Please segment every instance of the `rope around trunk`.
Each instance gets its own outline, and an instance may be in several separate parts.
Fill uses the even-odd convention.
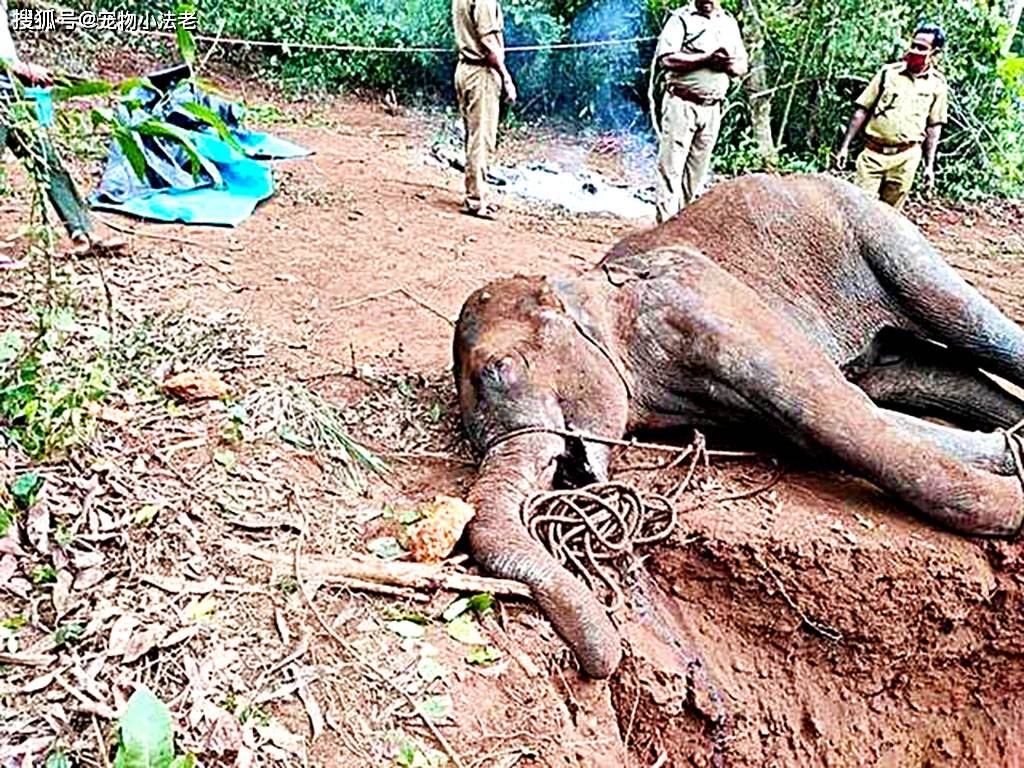
[[[677,519],[673,503],[669,498],[657,494],[643,495],[632,486],[622,482],[594,483],[579,489],[551,491],[536,494],[527,500],[521,510],[522,520],[532,537],[540,541],[559,562],[584,580],[591,590],[595,590],[598,579],[607,589],[611,598],[609,610],[616,611],[626,602],[616,577],[623,567],[628,568],[636,547],[665,540],[675,528]]]
[[[697,432],[690,446],[676,448],[677,455],[659,470],[675,468],[690,459],[685,478],[667,495],[641,492],[628,483],[620,481],[599,482],[577,489],[540,492],[527,499],[521,508],[521,519],[532,537],[541,542],[559,563],[577,575],[595,592],[599,581],[607,588],[607,609],[613,613],[625,605],[625,597],[616,577],[630,573],[639,564],[636,547],[666,540],[675,529],[678,519],[675,503],[681,493],[688,489],[700,462],[707,465],[709,453],[703,435]]]

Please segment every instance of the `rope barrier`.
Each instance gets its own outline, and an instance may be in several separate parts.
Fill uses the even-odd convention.
[[[382,53],[446,53],[455,55],[456,51],[454,47],[413,46],[381,46],[317,43],[305,43],[265,40],[251,40],[233,37],[221,37],[205,35],[192,35],[195,41],[232,45],[244,45],[252,47],[270,47],[294,50]],[[624,46],[655,41],[658,38],[651,36],[637,37],[606,40],[511,46],[505,48],[505,53],[531,52],[551,50],[555,51]],[[175,33],[156,30],[140,30],[141,33],[156,37],[175,38]]]

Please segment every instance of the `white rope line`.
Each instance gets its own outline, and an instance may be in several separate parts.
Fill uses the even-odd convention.
[[[368,46],[341,44],[298,43],[294,42],[263,40],[249,40],[241,38],[200,35],[193,35],[193,40],[220,44],[243,45],[254,47],[270,47],[290,49],[349,52],[398,53],[456,53],[456,49],[452,47],[382,46]],[[515,46],[505,47],[505,53],[553,50],[569,50],[632,45],[657,40],[652,36],[604,40]],[[153,30],[139,30],[139,32],[153,36],[174,38],[176,33]]]

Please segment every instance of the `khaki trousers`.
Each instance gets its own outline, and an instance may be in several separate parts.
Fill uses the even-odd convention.
[[[484,181],[491,157],[495,150],[499,117],[501,88],[498,75],[492,68],[459,61],[455,73],[455,85],[458,102],[465,129],[465,206],[470,209],[478,209],[485,204]]]
[[[700,191],[710,166],[711,155],[719,134],[721,115],[721,105],[700,105],[673,95],[666,94],[661,107],[657,194],[657,218],[660,223],[672,217],[686,205],[692,202]]]
[[[886,155],[866,147],[857,158],[855,184],[874,198],[882,200],[897,210],[901,209],[912,187],[916,172],[922,158],[922,150],[919,144],[897,154]]]

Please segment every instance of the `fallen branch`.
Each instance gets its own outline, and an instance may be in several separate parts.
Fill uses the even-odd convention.
[[[47,654],[35,653],[0,653],[0,664],[9,665],[34,666],[49,666],[56,661],[56,657]]]
[[[306,572],[316,574],[316,579],[326,583],[341,583],[357,589],[363,588],[359,581],[422,590],[443,590],[453,592],[488,592],[492,594],[525,598],[532,597],[529,589],[519,582],[444,570],[437,566],[410,562],[363,560],[353,558],[337,557],[329,559],[307,557],[303,562]],[[262,549],[236,541],[229,541],[225,545],[229,551],[267,563],[284,567],[292,567],[292,558],[288,555]]]

